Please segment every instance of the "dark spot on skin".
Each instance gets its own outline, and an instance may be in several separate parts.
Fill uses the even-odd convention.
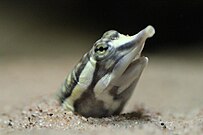
[[[123,44],[123,45],[118,47],[117,50],[120,51],[129,50],[133,48],[135,43],[133,42],[129,42],[125,44]]]
[[[114,97],[117,95],[119,87],[117,86],[113,86],[113,87],[109,92],[109,94],[113,96]]]
[[[96,99],[94,94],[92,92],[88,91],[87,91],[82,94],[81,98],[79,98],[79,99],[75,101],[74,105],[75,111],[76,112],[84,116],[85,117],[101,117],[108,116],[108,111],[109,110],[105,109],[103,101],[100,101]]]

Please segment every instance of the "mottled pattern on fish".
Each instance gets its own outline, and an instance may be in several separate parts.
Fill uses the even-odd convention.
[[[102,117],[119,114],[128,100],[131,96],[134,89],[139,79],[144,68],[148,62],[148,57],[140,56],[144,46],[146,39],[153,36],[155,32],[154,28],[152,26],[148,26],[137,34],[133,36],[126,36],[114,30],[107,31],[103,35],[93,46],[90,51],[86,53],[72,71],[66,78],[64,82],[61,87],[58,95],[60,102],[64,108],[82,115],[86,117]]]

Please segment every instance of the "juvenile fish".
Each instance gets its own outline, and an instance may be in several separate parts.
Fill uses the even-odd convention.
[[[86,117],[104,117],[119,114],[122,110],[124,106],[131,96],[134,89],[140,77],[143,70],[148,62],[148,58],[141,55],[146,39],[152,37],[155,32],[154,28],[151,26],[147,26],[147,27],[135,35],[131,36],[121,34],[115,30],[111,30],[104,33],[102,37],[97,41],[94,44],[90,51],[85,54],[71,72],[66,78],[60,89],[58,96],[61,104],[64,108],[80,114]]]

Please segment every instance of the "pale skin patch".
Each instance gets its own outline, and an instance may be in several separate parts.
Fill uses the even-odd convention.
[[[73,107],[75,100],[77,100],[81,95],[84,91],[83,87],[82,89],[78,84],[73,90],[73,92],[72,92],[70,97],[65,100],[63,104],[64,107],[68,107],[71,111],[74,111],[74,107]]]
[[[79,78],[78,86],[79,84],[83,89],[87,89],[87,88],[91,83],[93,78],[93,74],[91,73],[93,73],[95,69],[95,65],[91,64],[93,63],[88,62],[85,66],[85,67],[82,72]]]
[[[63,93],[67,92],[66,91],[66,89],[65,85],[62,85],[62,89],[61,87]]]
[[[66,83],[69,85],[71,82],[71,75],[72,74],[68,75],[68,78]]]
[[[80,98],[81,94],[86,90],[92,81],[93,77],[92,71],[93,72],[95,68],[94,65],[92,65],[89,61],[85,66],[85,67],[81,73],[80,78],[79,76],[79,81],[75,87],[74,88],[69,98],[66,99],[64,103],[66,104],[64,105],[72,110],[74,110],[73,104],[74,106],[74,101],[75,101]]]
[[[69,99],[66,99],[62,105],[63,107],[64,108],[69,111],[73,111],[74,113],[73,102],[72,100],[68,98]]]
[[[94,88],[95,97],[97,98],[98,96],[98,99],[100,95],[103,91],[104,93],[104,91],[107,87],[107,85],[108,87],[111,80],[110,76],[111,75],[107,74],[105,76],[100,79],[97,83]]]
[[[102,93],[101,92],[98,96],[97,94],[97,99],[103,101],[104,103],[105,108],[109,109],[110,110],[114,110],[119,107],[119,106],[121,102],[120,100],[115,101],[113,96],[109,94],[109,90],[113,87],[111,86],[110,85],[107,89],[106,88],[104,92],[103,90]]]
[[[148,59],[146,57],[142,57],[132,62],[121,77],[116,81],[117,82],[113,84],[116,86],[119,86],[118,93],[116,94],[119,94],[123,92],[127,88],[136,80],[139,80],[140,76],[148,62]]]

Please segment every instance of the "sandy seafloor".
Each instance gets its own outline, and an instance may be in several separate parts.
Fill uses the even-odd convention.
[[[122,134],[157,135],[161,134],[180,135],[196,135],[203,134],[203,59],[202,48],[194,50],[184,50],[184,48],[179,50],[168,50],[167,54],[162,52],[149,54],[145,54],[149,59],[149,63],[147,67],[144,71],[132,96],[121,115],[98,119],[99,118],[86,118],[63,110],[55,99],[55,94],[66,76],[85,52],[89,50],[89,47],[79,46],[82,45],[92,44],[98,37],[89,37],[83,33],[81,35],[71,32],[70,35],[61,31],[48,31],[41,29],[37,29],[30,31],[30,27],[23,24],[20,29],[13,31],[13,27],[7,27],[3,33],[0,33],[0,121],[0,135],[12,134],[27,135],[45,134],[50,135],[85,134],[100,135]],[[64,46],[56,46],[61,43]]]
[[[150,60],[149,64],[143,73],[138,85],[134,92],[122,115],[105,118],[86,118],[63,110],[59,105],[54,95],[67,73],[69,72],[80,56],[76,54],[75,57],[61,56],[55,57],[51,56],[49,57],[40,55],[35,57],[10,57],[4,56],[1,62],[0,71],[0,89],[1,93],[0,98],[0,134],[23,134],[27,135],[44,134],[56,134],[60,135],[71,134],[108,134],[137,134],[141,135],[154,134],[170,134],[174,135],[183,134],[203,134],[203,82],[202,57],[192,58],[185,58],[180,56],[168,57],[168,55],[163,55],[163,57],[151,55],[149,54]]]

